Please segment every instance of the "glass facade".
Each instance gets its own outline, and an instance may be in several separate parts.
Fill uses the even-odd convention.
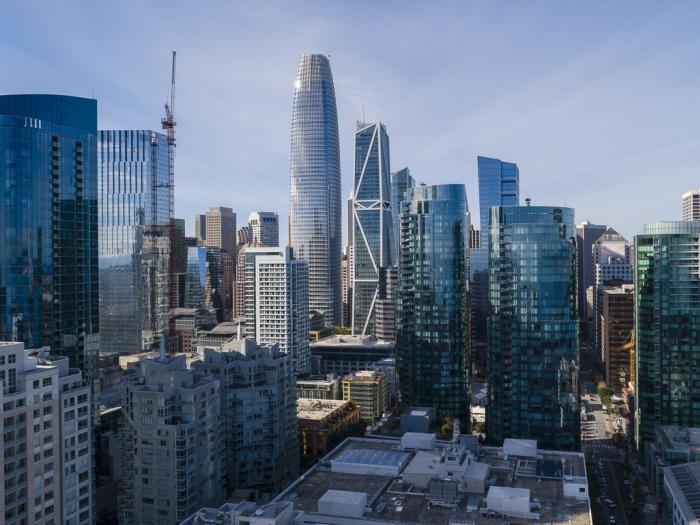
[[[295,257],[307,261],[309,268],[309,294],[310,308],[324,314],[327,325],[341,325],[341,266],[342,244],[341,189],[338,125],[335,94],[329,60],[324,54],[302,55],[300,60],[293,104],[291,144],[289,238],[289,244],[293,249]]]
[[[95,403],[99,397],[98,356],[99,352],[99,325],[97,185],[96,174],[97,100],[55,95],[0,95],[0,325],[0,340],[20,341],[33,348],[48,345],[54,354],[69,357],[71,366],[81,369],[92,386]]]
[[[687,222],[659,222],[645,225],[643,234],[635,237],[636,261],[635,305],[635,339],[636,438],[639,451],[644,451],[645,444],[654,442],[656,425],[677,425],[685,427],[700,427],[700,315],[700,221]]]
[[[410,406],[432,406],[448,415],[459,417],[463,425],[469,425],[470,392],[469,388],[468,263],[468,242],[469,222],[465,185],[451,185],[419,186],[408,189],[406,200],[401,203],[399,281],[397,297],[396,340],[397,373],[402,402]]]
[[[352,219],[354,223],[353,258],[354,270],[353,274],[352,301],[353,308],[352,327],[353,334],[373,334],[375,326],[375,307],[379,286],[380,269],[388,267],[392,260],[391,232],[392,228],[390,188],[389,141],[384,125],[380,123],[372,124],[359,123],[355,135],[355,168]]]
[[[157,346],[161,335],[167,330],[170,303],[169,274],[169,236],[171,188],[169,182],[169,164],[167,136],[148,130],[100,130],[98,144],[98,195],[101,353],[134,353]]]
[[[397,267],[399,256],[399,222],[400,204],[405,199],[407,190],[415,185],[415,181],[408,168],[404,168],[391,174],[391,189],[390,193],[391,197],[392,233],[392,265]]]
[[[222,322],[224,314],[222,306],[223,300],[221,286],[223,278],[222,273],[222,255],[227,253],[220,249],[213,247],[189,247],[187,251],[187,258],[185,279],[184,308],[203,308],[216,312],[217,322]]]
[[[536,439],[542,449],[577,450],[579,442],[579,361],[576,301],[576,235],[573,209],[557,207],[510,206],[491,208],[489,255],[489,279],[488,356],[487,375],[489,387],[489,399],[487,405],[487,438],[490,443],[502,443],[506,437]]]

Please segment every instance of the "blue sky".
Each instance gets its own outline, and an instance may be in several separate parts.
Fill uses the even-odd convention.
[[[356,119],[383,120],[390,135],[392,169],[409,166],[416,178],[426,183],[465,183],[474,221],[478,221],[477,154],[515,162],[520,166],[521,200],[530,195],[534,204],[574,206],[578,222],[585,219],[613,226],[628,237],[640,232],[644,221],[680,219],[680,194],[700,185],[700,23],[700,2],[533,1],[435,2],[386,1],[318,2],[180,2],[4,1],[0,8],[0,93],[51,92],[98,98],[100,128],[158,128],[168,90],[170,50],[177,49],[177,114],[176,215],[187,219],[188,232],[193,230],[193,215],[212,205],[232,206],[242,222],[255,209],[278,211],[287,232],[291,106],[298,56],[306,51],[330,54],[338,102],[344,196],[350,191],[353,168],[353,132]]]

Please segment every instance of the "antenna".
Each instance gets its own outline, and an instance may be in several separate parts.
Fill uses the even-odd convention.
[[[363,123],[366,123],[365,112],[365,108],[363,103],[362,108],[362,117]]]

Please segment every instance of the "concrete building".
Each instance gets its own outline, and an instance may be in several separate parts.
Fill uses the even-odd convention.
[[[576,263],[578,298],[578,315],[582,329],[581,332],[582,337],[587,339],[593,337],[593,329],[588,323],[588,315],[586,296],[586,290],[594,284],[594,274],[595,268],[592,249],[593,245],[607,230],[607,226],[593,224],[588,221],[576,225]]]
[[[70,368],[68,357],[50,356],[48,347],[37,350],[25,349],[23,343],[0,342],[0,403],[3,408],[1,416],[3,431],[0,443],[4,451],[4,485],[0,502],[0,521],[8,525],[58,523],[93,524],[92,433],[90,390],[79,369]]]
[[[162,355],[157,358],[142,358],[138,363],[137,369],[125,378],[123,398],[124,426],[121,433],[122,447],[122,475],[119,494],[119,523],[123,525],[148,525],[177,524],[201,507],[221,503],[226,497],[224,478],[227,458],[220,453],[224,446],[224,422],[221,409],[219,380],[209,377],[198,377],[187,369],[185,356],[168,357]]]
[[[601,291],[599,327],[602,357],[605,374],[605,380],[608,386],[618,393],[630,382],[630,355],[626,345],[631,339],[634,328],[634,284],[629,284],[615,288],[605,289]]]
[[[323,457],[345,437],[349,428],[360,421],[362,409],[358,404],[349,401],[341,400],[297,399],[297,414],[302,451],[302,460],[307,466],[315,463],[319,458]]]
[[[250,241],[254,246],[272,247],[279,246],[279,219],[278,214],[274,212],[257,211],[251,213],[248,218],[251,237]]]
[[[229,494],[238,489],[256,489],[261,493],[276,494],[285,487],[298,475],[299,461],[298,430],[296,416],[296,387],[293,372],[292,355],[280,352],[277,344],[271,347],[258,345],[251,339],[234,339],[223,344],[217,349],[204,347],[200,351],[200,359],[191,365],[194,370],[216,380],[221,386],[222,425],[225,431],[225,439],[221,449],[226,451],[227,485]]]
[[[195,336],[192,344],[193,348],[206,347],[219,347],[228,341],[234,339],[245,337],[245,322],[241,318],[234,321],[220,323],[210,329],[199,329],[195,331]]]
[[[276,498],[273,503],[294,505],[293,523],[297,525],[319,523],[330,525],[413,524],[467,523],[481,525],[505,522],[529,525],[540,523],[556,523],[566,516],[566,522],[572,525],[592,525],[584,456],[580,453],[540,450],[534,440],[529,447],[506,442],[502,447],[480,447],[474,436],[459,436],[452,442],[436,441],[434,435],[422,434],[408,444],[397,438],[374,439],[348,438]]]
[[[329,373],[328,375],[319,377],[317,376],[312,376],[296,379],[297,389],[297,399],[312,399],[337,400],[342,398],[341,381],[339,377]]]
[[[395,341],[396,337],[396,293],[398,285],[398,270],[396,266],[390,267],[380,268],[379,275],[379,284],[374,308],[375,322],[375,334],[378,340]]]
[[[196,214],[194,220],[195,238],[197,242],[196,245],[199,246],[204,246],[206,239],[206,214]]]
[[[693,221],[700,220],[700,189],[692,190],[687,192],[682,195],[682,215],[683,221]]]
[[[310,372],[309,339],[309,285],[308,266],[306,261],[294,259],[290,248],[247,248],[245,256],[245,268],[246,334],[262,344],[270,345],[278,344],[281,351],[289,353],[292,357],[296,375]]]
[[[664,500],[658,497],[663,494],[663,477],[665,468],[680,464],[700,461],[700,428],[692,428],[673,426],[656,426],[656,441],[647,445],[645,451],[645,463],[649,481],[649,486],[653,495],[661,502]]]
[[[664,501],[663,524],[668,525],[700,525],[700,462],[692,462],[664,468]]]
[[[217,324],[216,313],[215,311],[202,308],[176,308],[171,311],[171,353],[191,353],[195,348],[193,342],[197,330],[214,328]]]
[[[379,341],[373,336],[332,335],[310,344],[310,349],[312,360],[317,362],[318,370],[313,370],[312,373],[323,374],[333,373],[342,376],[361,370],[374,370],[374,363],[386,358],[393,356],[395,346],[393,342],[385,341]]]
[[[226,503],[218,508],[204,508],[199,510],[183,522],[179,525],[293,525],[294,512],[292,503],[271,503],[259,506],[249,500],[235,503]]]
[[[236,240],[236,215],[231,208],[223,207],[210,207],[206,214],[206,232],[205,245],[208,247],[213,247],[225,250],[230,255],[235,256]]]
[[[363,370],[351,374],[344,377],[342,382],[343,396],[343,400],[353,401],[362,406],[362,418],[369,423],[371,423],[380,418],[384,413],[390,409],[389,400],[389,393],[388,376],[382,372],[375,371]]]

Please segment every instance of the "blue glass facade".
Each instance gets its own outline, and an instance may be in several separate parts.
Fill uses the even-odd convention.
[[[400,205],[406,196],[407,190],[415,185],[415,181],[408,168],[404,168],[391,174],[391,204],[392,226],[392,265],[397,267],[399,256],[399,221]]]
[[[683,222],[659,222],[645,225],[643,234],[635,237],[636,282],[635,287],[635,359],[636,437],[638,450],[644,453],[645,443],[654,443],[656,425],[678,425],[684,427],[700,427],[700,276],[697,271],[700,266],[700,221]]]
[[[499,159],[477,156],[480,215],[481,247],[488,251],[489,237],[488,233],[490,208],[494,206],[519,206],[519,171],[516,163],[503,162]]]
[[[169,162],[167,136],[147,130],[100,130],[98,144],[99,250],[101,353],[128,353],[139,352],[153,346],[166,327],[169,309],[168,264],[169,248],[168,241],[163,237],[170,222],[171,189],[169,183]]]
[[[513,206],[491,208],[489,262],[488,366],[489,400],[487,404],[487,438],[490,443],[501,443],[506,437],[536,439],[542,449],[577,450],[579,442],[579,397],[578,378],[579,368],[578,329],[576,305],[576,234],[573,209],[558,207]]]
[[[465,185],[418,186],[408,189],[406,200],[401,203],[399,282],[397,297],[396,336],[396,354],[398,379],[402,402],[410,406],[432,406],[448,415],[459,417],[463,425],[469,425],[470,392],[469,388],[468,263],[468,242],[469,222]]]
[[[300,61],[294,97],[292,120],[290,180],[289,244],[293,249],[296,258],[306,260],[309,266],[309,293],[310,309],[324,313],[327,325],[341,325],[341,268],[342,246],[341,189],[338,123],[334,88],[329,59],[323,54],[302,55]]]
[[[54,95],[10,95],[0,97],[0,216],[0,340],[22,341],[30,347],[50,346],[53,353],[69,357],[71,366],[80,368],[91,383],[95,394],[99,394],[98,361],[99,346],[97,189],[96,172],[97,104],[95,100]]]
[[[358,128],[355,134],[355,169],[353,199],[353,218],[354,223],[353,256],[354,270],[353,274],[352,303],[353,307],[352,330],[354,334],[374,334],[375,322],[375,307],[379,286],[380,269],[388,267],[392,260],[391,233],[392,229],[390,186],[389,140],[383,123],[372,124],[358,123]]]

